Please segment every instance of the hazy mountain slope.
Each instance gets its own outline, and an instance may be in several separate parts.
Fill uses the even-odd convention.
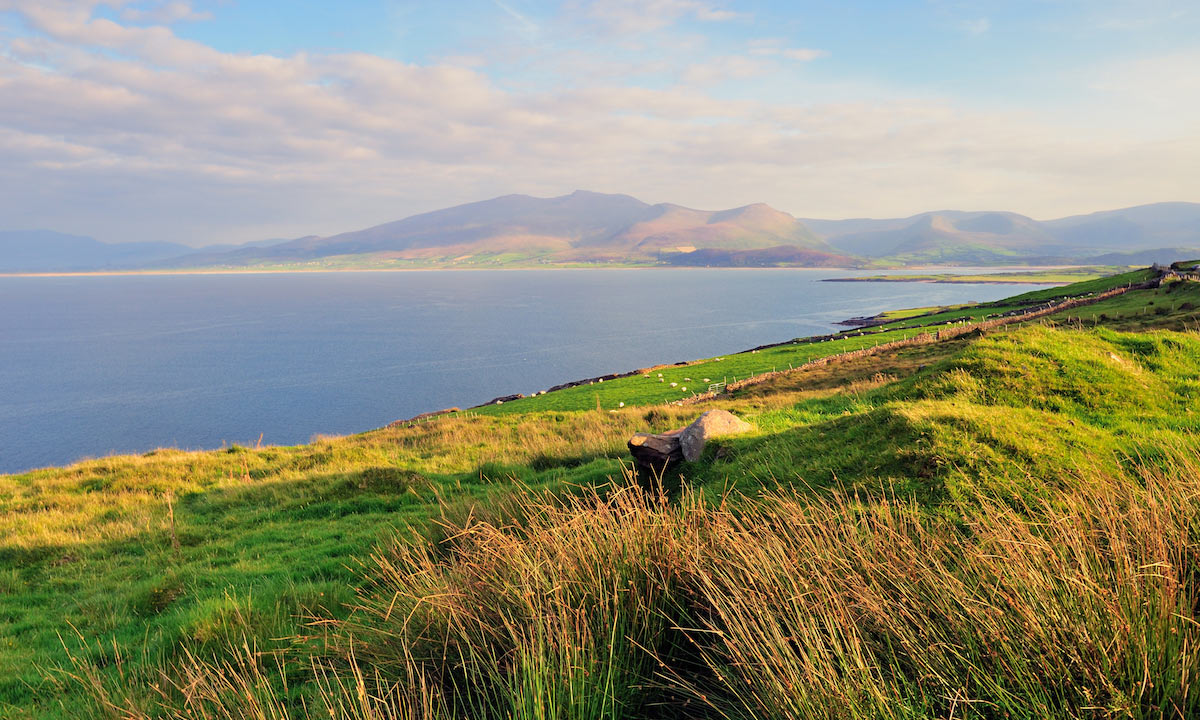
[[[1016,213],[942,211],[898,219],[804,220],[805,224],[814,229],[833,247],[844,253],[899,262],[944,262],[973,263],[1039,261],[1054,257],[1060,261],[1081,260],[1113,251],[1134,252],[1166,248],[1200,247],[1200,203],[1162,203],[1041,222]]]
[[[670,204],[649,205],[630,196],[577,191],[569,195],[551,198],[510,195],[419,215],[357,231],[325,237],[307,237],[266,248],[247,248],[217,256],[193,256],[185,260],[201,264],[305,261],[320,258],[369,254],[380,259],[459,259],[481,254],[510,254],[537,257],[550,262],[651,260],[663,252],[677,252],[697,248],[754,249],[794,246],[810,250],[823,262],[835,251],[792,216],[761,204],[717,212],[698,210]]]
[[[167,242],[103,243],[90,237],[73,235],[44,230],[0,231],[0,272],[88,271],[130,267],[180,255],[193,250],[186,246]]]
[[[1031,252],[1043,252],[1055,244],[1055,239],[1032,219],[1012,213],[990,212],[970,213],[943,211],[936,213],[927,213],[902,220],[878,225],[873,229],[831,237],[828,242],[842,252],[870,257],[920,257],[973,260],[985,259],[992,255],[1011,255],[1027,249]]]
[[[1051,220],[1044,223],[1062,243],[1070,246],[1128,251],[1135,247],[1139,249],[1154,247],[1200,247],[1200,203],[1173,202],[1147,205]]]
[[[335,268],[403,261],[429,267],[577,263],[670,262],[674,264],[788,264],[826,266],[860,263],[863,258],[890,264],[1069,264],[1127,255],[1134,264],[1164,257],[1200,255],[1200,203],[1161,203],[1044,221],[1009,212],[940,211],[893,219],[801,220],[761,203],[720,211],[699,210],[668,203],[651,205],[628,195],[580,191],[553,198],[510,195],[425,213],[355,231],[269,243],[257,242],[234,247],[218,245],[195,249],[169,243],[104,244],[88,238],[43,231],[0,234],[0,271],[88,270],[316,263]],[[701,250],[713,251],[685,261],[671,256]]]
[[[686,253],[675,253],[664,256],[664,260],[670,265],[694,267],[768,267],[791,266],[818,267],[848,267],[856,264],[855,258],[793,246],[784,245],[774,247],[754,249],[735,249],[705,248]]]
[[[654,207],[661,209],[658,215],[650,220],[637,223],[616,238],[616,242],[644,251],[693,247],[712,249],[759,249],[790,245],[832,254],[833,249],[792,216],[761,203],[718,212],[699,211],[675,205],[665,204]]]
[[[644,219],[654,212],[653,207],[626,195],[614,195],[577,191],[569,195],[546,199],[520,195],[511,195],[424,214],[362,230],[309,241],[302,244],[319,254],[330,254],[328,250],[335,250],[340,254],[454,245],[483,241],[493,237],[533,236],[565,238],[573,245],[603,243],[630,225]],[[290,244],[279,248],[296,247]]]
[[[1167,265],[1182,258],[1200,257],[1200,245],[1187,248],[1158,248],[1134,251],[1125,253],[1115,252],[1098,255],[1087,258],[1087,264],[1104,265],[1143,265],[1158,264]]]

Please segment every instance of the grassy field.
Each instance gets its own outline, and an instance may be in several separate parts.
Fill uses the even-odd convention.
[[[666,405],[669,382],[766,369],[907,332],[1137,282],[1144,272],[896,321],[871,334],[769,349],[493,406],[473,417],[451,417],[298,446],[201,452],[157,451],[0,478],[0,718],[631,718],[668,717],[969,718],[1190,717],[1200,711],[1199,565],[1200,419],[1192,408],[1200,388],[1199,282],[1131,293],[1022,326],[808,368],[699,406]],[[754,433],[709,443],[703,458],[658,483],[630,476],[625,441],[634,431],[677,428],[710,406],[728,409],[755,424]]]
[[[870,328],[849,330],[814,342],[804,339],[770,348],[699,360],[682,360],[688,364],[658,367],[623,378],[614,378],[481,408],[476,411],[491,415],[533,412],[595,409],[612,410],[627,406],[669,403],[704,393],[713,383],[732,382],[761,374],[797,366],[814,359],[912,337],[942,325],[980,320],[1062,298],[1101,292],[1118,286],[1142,282],[1151,276],[1147,269],[1083,281],[1069,286],[1026,293],[1007,300],[937,309],[927,314],[913,314]]]

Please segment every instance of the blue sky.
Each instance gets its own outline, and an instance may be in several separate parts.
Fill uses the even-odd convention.
[[[1043,218],[1165,200],[1200,200],[1200,6],[1184,0],[930,0],[907,2],[783,2],[720,0],[463,0],[459,2],[180,0],[0,0],[0,216],[10,228],[44,227],[114,240],[171,240],[198,244],[337,232],[512,191],[548,196],[585,188],[712,209],[762,201],[802,217],[898,216],[939,208],[1007,209]]]

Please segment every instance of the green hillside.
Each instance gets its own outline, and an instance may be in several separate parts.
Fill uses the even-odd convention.
[[[1038,317],[915,344],[879,345],[1144,282],[1154,274],[1145,270],[977,305],[905,315],[879,327],[614,378],[456,415],[297,446],[194,452],[162,450],[0,478],[0,718],[691,718],[1030,718],[1189,717],[1199,712],[1200,548],[1200,419],[1193,409],[1200,386],[1200,283],[1183,279]],[[710,442],[701,459],[658,481],[633,476],[625,441],[634,431],[678,428],[712,406],[728,409],[756,426],[751,434]],[[706,383],[784,370],[700,404],[675,404]],[[873,351],[818,365],[807,361],[865,347]]]

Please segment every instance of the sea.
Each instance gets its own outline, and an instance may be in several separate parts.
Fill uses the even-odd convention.
[[[537,391],[565,381],[652,365],[727,354],[758,345],[833,331],[840,320],[890,309],[999,299],[1045,285],[820,282],[826,278],[864,274],[843,270],[771,269],[559,269],[34,277],[0,277],[0,474],[119,453],[138,453],[161,447],[208,449],[234,444],[298,444],[320,435],[356,433],[428,411],[481,404],[496,396]]]

